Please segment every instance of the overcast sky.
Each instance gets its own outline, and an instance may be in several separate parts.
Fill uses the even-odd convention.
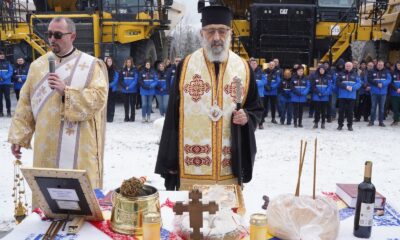
[[[185,14],[183,20],[184,24],[188,24],[198,26],[202,25],[200,23],[201,16],[197,11],[197,0],[174,0],[184,5],[186,9],[185,10]]]

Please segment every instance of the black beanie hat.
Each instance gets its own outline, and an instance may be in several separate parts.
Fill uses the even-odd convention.
[[[232,13],[229,8],[222,6],[207,6],[202,9],[201,14],[202,12],[202,17],[201,21],[202,23],[202,27],[212,24],[222,24],[231,27],[232,15]]]

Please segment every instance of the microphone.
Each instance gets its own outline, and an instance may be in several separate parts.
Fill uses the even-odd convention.
[[[49,66],[49,73],[55,73],[55,57],[52,55],[51,54],[48,58]],[[54,89],[52,86],[51,89]]]
[[[55,57],[52,55],[51,54],[48,58],[49,66],[49,73],[55,73]]]

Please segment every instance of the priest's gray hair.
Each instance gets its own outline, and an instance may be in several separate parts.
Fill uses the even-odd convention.
[[[231,41],[231,35],[229,30],[225,39],[225,43],[220,40],[218,40],[222,42],[219,42],[213,40],[210,42],[204,37],[205,36],[201,37],[201,46],[203,47],[205,54],[207,58],[210,62],[225,62],[227,59],[230,45]],[[216,44],[220,45],[218,46],[212,46]]]
[[[69,18],[63,17],[56,17],[52,19],[51,22],[60,22],[64,21],[66,22],[68,31],[71,32],[75,33],[76,31],[76,26],[73,20]]]

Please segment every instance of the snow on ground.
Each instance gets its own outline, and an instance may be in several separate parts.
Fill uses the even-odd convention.
[[[353,133],[346,130],[340,132],[336,130],[337,123],[327,124],[327,129],[312,130],[312,119],[305,118],[303,129],[295,129],[291,126],[274,125],[270,123],[270,118],[267,118],[265,128],[256,132],[258,150],[252,183],[246,184],[244,192],[246,205],[255,204],[261,206],[262,195],[266,194],[272,197],[282,193],[294,193],[297,176],[297,172],[301,139],[307,140],[308,144],[302,180],[301,194],[312,194],[312,183],[314,139],[318,137],[318,161],[317,192],[326,191],[335,191],[335,183],[360,183],[363,179],[363,167],[366,160],[374,161],[372,180],[378,191],[387,196],[388,202],[400,210],[400,166],[398,162],[400,158],[400,128],[386,127],[367,127],[365,122],[355,123]],[[105,164],[104,187],[108,190],[118,187],[124,179],[134,176],[147,176],[153,185],[163,190],[163,180],[153,173],[158,150],[158,131],[150,124],[141,123],[141,112],[137,109],[136,116],[136,122],[123,122],[123,105],[117,105],[115,121],[107,125],[105,156]],[[0,208],[0,232],[12,228],[13,210],[13,204],[11,194],[13,179],[13,157],[10,151],[10,145],[6,142],[11,118],[0,118]],[[28,166],[32,166],[32,151],[23,149],[23,162]],[[152,115],[153,120],[160,117],[156,108],[156,113]],[[385,124],[389,125],[391,121],[387,120]]]

